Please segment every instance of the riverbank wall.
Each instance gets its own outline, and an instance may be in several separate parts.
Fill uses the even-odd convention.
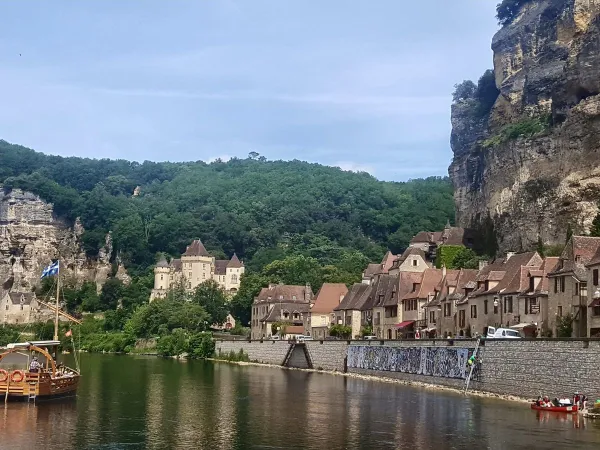
[[[467,372],[466,363],[476,345],[476,340],[455,340],[346,341],[309,341],[295,345],[286,341],[216,341],[216,351],[226,354],[243,351],[252,362],[298,368],[310,368],[333,372],[344,372],[409,382],[414,382],[460,389],[464,388]],[[570,395],[576,390],[594,398],[600,398],[600,339],[499,339],[483,341],[477,356],[481,361],[470,383],[470,389],[486,393],[524,398],[533,398],[539,395],[559,396]]]

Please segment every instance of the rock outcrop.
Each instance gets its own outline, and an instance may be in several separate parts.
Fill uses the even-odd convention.
[[[455,188],[455,199],[458,226],[475,227],[491,217],[501,251],[531,249],[540,239],[546,244],[564,243],[569,225],[575,233],[586,233],[598,211],[600,190],[600,0],[531,0],[525,4],[515,20],[498,31],[492,42],[496,83],[500,93],[491,111],[479,119],[472,112],[472,104],[467,101],[457,101],[452,108],[452,147],[455,156],[448,171]],[[541,129],[519,135],[519,128],[533,122]],[[512,127],[513,134],[506,138],[508,127]]]
[[[100,287],[111,271],[110,256],[112,245],[105,246],[102,256],[96,260],[89,260],[81,249],[80,238],[84,230],[80,222],[76,221],[73,227],[68,226],[54,216],[52,205],[44,202],[36,195],[16,189],[5,194],[0,187],[0,290],[25,292],[30,291],[39,283],[41,273],[44,267],[50,263],[52,259],[60,258],[64,276],[78,282],[86,280],[93,281]],[[107,237],[107,244],[111,241]]]

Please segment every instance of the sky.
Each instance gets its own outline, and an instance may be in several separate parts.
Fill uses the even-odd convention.
[[[1,2],[0,8],[0,138],[50,154],[99,158],[119,158],[140,161],[188,161],[243,158],[253,151],[270,159],[298,159],[340,167],[345,170],[366,171],[383,180],[397,181],[446,174],[452,155],[449,143],[451,94],[457,81],[476,79],[492,65],[491,38],[497,29],[494,0],[435,0],[415,2],[402,0],[137,0],[35,1]]]

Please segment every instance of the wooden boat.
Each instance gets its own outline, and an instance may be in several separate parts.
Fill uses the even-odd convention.
[[[531,403],[531,409],[543,411],[553,412],[566,413],[574,413],[578,411],[578,405],[564,406],[557,407],[555,406],[547,407],[543,406],[539,406],[535,403]]]
[[[23,400],[32,401],[75,395],[79,384],[80,371],[58,364],[52,355],[58,356],[58,347],[61,343],[58,339],[58,332],[59,314],[81,325],[80,321],[59,309],[60,287],[60,264],[57,260],[55,264],[57,278],[56,305],[51,305],[39,300],[39,303],[49,308],[55,313],[54,330],[54,341],[33,341],[21,343],[8,344],[6,351],[0,354],[0,365],[3,361],[11,365],[6,368],[0,367],[0,395],[4,395],[5,403],[9,400]],[[40,361],[32,366],[33,357],[46,359],[45,363]],[[76,356],[75,358],[76,365],[79,366]],[[72,336],[70,330],[67,336]]]
[[[0,355],[0,363],[11,355],[15,355],[17,360],[26,357],[23,368],[4,369],[0,367],[0,395],[4,394],[5,402],[11,400],[21,400],[32,401],[75,395],[77,390],[80,374],[77,370],[57,364],[48,349],[56,349],[61,341],[32,341],[32,342],[9,344],[7,350]],[[33,355],[39,355],[40,359],[45,358],[46,362],[41,361],[42,367],[36,372],[28,370]]]

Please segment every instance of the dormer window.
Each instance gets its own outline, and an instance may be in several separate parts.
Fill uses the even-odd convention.
[[[287,311],[283,311],[283,318],[285,319],[289,319],[289,312]]]
[[[279,300],[283,300],[283,295],[279,295]]]
[[[412,290],[412,292],[415,292],[417,289],[418,283],[413,283]]]
[[[294,312],[293,315],[293,319],[295,320],[299,320],[300,316],[298,312]]]
[[[412,266],[414,267],[418,266],[418,260],[416,259],[412,259]]]
[[[293,300],[296,300],[297,298],[294,294],[292,297]]]
[[[579,262],[577,263],[581,262],[581,255],[576,255],[575,258],[575,262]]]

